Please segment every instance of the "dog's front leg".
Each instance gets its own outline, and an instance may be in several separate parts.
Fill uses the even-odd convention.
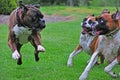
[[[90,70],[95,63],[95,61],[98,56],[99,51],[95,51],[91,57],[90,61],[86,67],[84,71],[81,75],[79,79],[80,80],[86,80],[88,74]]]
[[[14,40],[14,39],[13,35],[12,37],[10,33],[8,39],[8,44],[13,53],[12,54],[12,58],[16,60],[17,60],[17,64],[19,65],[22,64],[20,52],[20,49],[21,45],[20,48],[18,44],[18,47]]]
[[[37,34],[33,34],[33,36],[34,42],[37,47],[37,51],[42,52],[46,51],[45,50],[45,49],[42,45],[41,36],[39,32],[35,33]]]
[[[108,66],[105,67],[104,71],[114,78],[118,77],[118,75],[112,71],[113,67],[118,64],[118,62],[117,57],[114,61],[113,59],[113,63],[112,61]]]
[[[82,48],[79,43],[77,47],[71,54],[70,54],[67,62],[67,66],[72,66],[73,57],[80,53],[83,49]]]
[[[37,33],[32,34],[32,38],[31,43],[34,47],[35,49],[34,55],[35,53],[35,60],[38,61],[39,60],[38,53],[40,52],[44,52],[45,50],[46,49],[42,46],[40,33],[39,32],[35,32]]]
[[[8,37],[8,44],[13,53],[12,54],[12,58],[16,60],[20,58],[20,56],[17,50],[17,49],[14,39],[15,38],[11,35],[14,33],[10,33]]]

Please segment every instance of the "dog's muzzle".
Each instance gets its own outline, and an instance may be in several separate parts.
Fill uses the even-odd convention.
[[[41,24],[42,28],[45,28],[46,27],[45,20],[43,19],[41,19]]]
[[[34,30],[35,31],[36,29],[36,31],[44,29],[46,27],[45,20],[40,18],[37,22],[36,20],[36,23],[31,25],[33,31]]]

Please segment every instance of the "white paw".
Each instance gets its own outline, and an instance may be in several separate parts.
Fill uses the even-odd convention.
[[[79,80],[86,80],[88,73],[87,71],[84,71],[79,78]]]
[[[45,49],[42,45],[38,45],[37,48],[38,51],[44,52],[45,50]]]
[[[20,58],[20,55],[18,51],[16,50],[15,50],[12,55],[12,58],[16,60]]]
[[[68,59],[67,66],[70,67],[72,66],[72,60],[70,59]]]
[[[68,63],[67,64],[68,67],[74,66],[72,64]]]
[[[108,73],[109,72],[111,71],[111,67],[110,69],[108,65],[107,67],[104,68],[104,71]]]
[[[86,80],[86,77],[82,76],[81,77],[80,75],[79,80]]]
[[[85,80],[85,78],[81,77],[80,76],[79,80]]]

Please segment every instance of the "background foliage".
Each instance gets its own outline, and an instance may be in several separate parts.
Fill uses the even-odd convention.
[[[49,6],[53,5],[51,6],[56,5],[61,5],[64,6],[62,5],[67,6],[116,6],[116,3],[119,7],[120,6],[119,3],[120,5],[120,0],[21,0],[22,1],[26,4],[39,4],[43,6]],[[20,0],[1,0],[0,7],[0,14],[8,14],[14,9],[17,7],[17,2],[20,1]]]
[[[18,1],[15,0],[0,0],[0,14],[9,14],[12,10],[16,8],[17,6],[16,2]]]

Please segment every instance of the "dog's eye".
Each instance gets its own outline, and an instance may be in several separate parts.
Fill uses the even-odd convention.
[[[36,18],[37,17],[33,17],[32,20],[34,21]]]
[[[92,24],[92,20],[88,20],[90,21],[87,23]]]
[[[34,16],[32,19],[32,21],[36,21],[38,18]]]

